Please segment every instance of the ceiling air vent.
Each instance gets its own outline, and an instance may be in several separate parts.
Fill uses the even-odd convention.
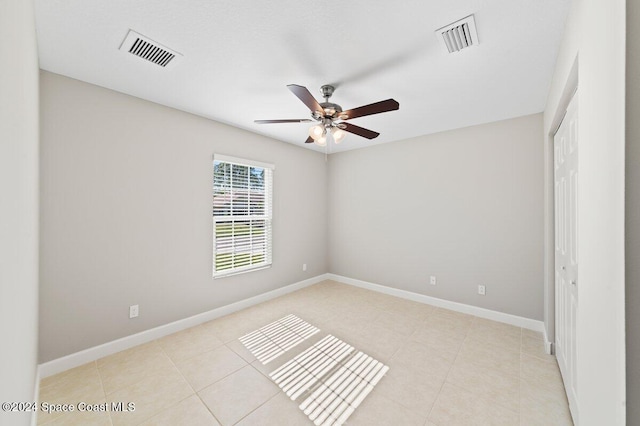
[[[131,29],[120,47],[120,50],[130,53],[140,58],[153,63],[162,67],[168,68],[174,64],[183,55],[162,45],[132,30]]]
[[[437,30],[436,31],[438,38],[444,45],[449,53],[453,53],[472,46],[479,45],[478,37],[474,18],[473,14],[466,17]]]

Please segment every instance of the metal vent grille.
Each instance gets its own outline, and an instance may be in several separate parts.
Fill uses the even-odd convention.
[[[471,15],[467,17],[439,29],[436,32],[449,53],[453,53],[478,44],[478,39],[474,16]]]
[[[174,54],[160,47],[156,46],[141,39],[137,38],[133,45],[129,50],[129,52],[151,62],[164,67],[173,59],[176,58]]]
[[[182,56],[177,52],[162,45],[132,30],[130,30],[122,44],[120,50],[125,51],[145,60],[160,66],[166,68],[175,63],[178,58]]]

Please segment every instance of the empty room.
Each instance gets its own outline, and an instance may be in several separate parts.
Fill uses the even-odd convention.
[[[640,424],[640,171],[640,52],[640,5],[622,0],[478,0],[386,2],[210,1],[0,0],[0,194],[0,320],[3,342],[0,352],[0,424],[13,425],[611,425]]]

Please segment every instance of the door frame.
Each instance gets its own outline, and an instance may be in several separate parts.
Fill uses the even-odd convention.
[[[545,345],[545,351],[549,354],[555,353],[553,345],[555,341],[555,234],[555,204],[554,181],[554,136],[562,122],[570,102],[578,87],[578,68],[579,59],[577,54],[563,88],[562,95],[554,111],[549,133],[544,135],[544,268],[544,292],[543,303],[544,307]]]

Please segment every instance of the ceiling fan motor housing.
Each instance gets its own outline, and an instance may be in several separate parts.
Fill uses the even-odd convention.
[[[340,118],[340,113],[343,111],[340,105],[332,103],[328,101],[332,95],[335,89],[334,86],[328,85],[322,85],[321,90],[322,95],[325,99],[325,102],[318,104],[323,108],[323,112],[317,111],[313,111],[311,116],[315,119],[319,121],[323,121],[325,125],[331,123],[327,123],[326,120],[334,120]]]
[[[324,102],[319,104],[323,109],[323,111],[321,114],[317,111],[312,112],[312,117],[320,122],[323,118],[328,119],[337,119],[342,111],[343,111],[340,105],[328,102]]]

